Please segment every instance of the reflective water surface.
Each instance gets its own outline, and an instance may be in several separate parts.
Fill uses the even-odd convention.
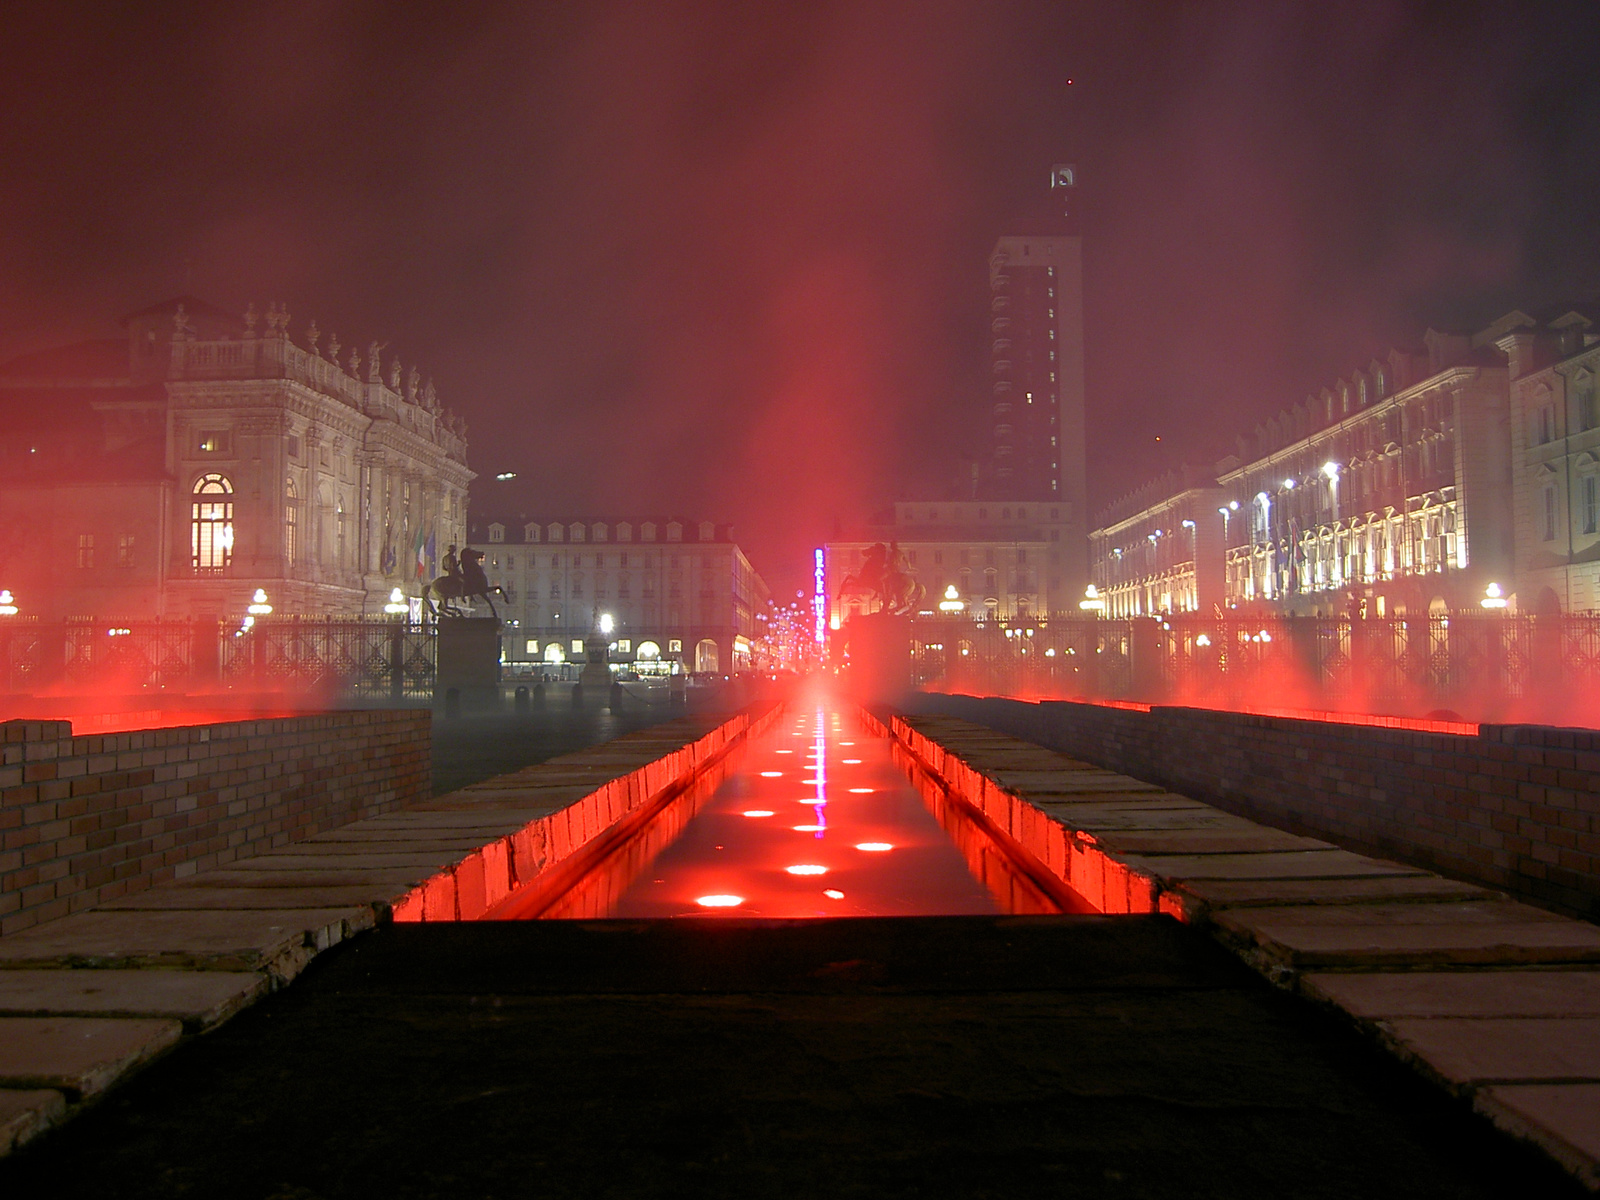
[[[868,734],[855,717],[825,706],[785,712],[770,729],[754,738],[553,903],[526,906],[515,915],[549,918],[812,917],[1032,913],[1087,909],[1045,894],[964,811],[924,778],[916,784],[889,738]]]

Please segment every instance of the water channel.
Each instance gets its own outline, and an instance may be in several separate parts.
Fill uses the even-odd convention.
[[[752,738],[558,895],[517,897],[492,916],[507,918],[801,918],[1079,912],[1094,911],[985,824],[967,805],[921,773],[889,738],[870,732],[853,710],[822,704],[787,710],[769,728]]]

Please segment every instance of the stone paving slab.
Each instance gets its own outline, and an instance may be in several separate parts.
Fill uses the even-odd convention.
[[[16,969],[0,971],[0,1016],[79,1016],[176,1019],[192,1030],[205,1029],[222,1021],[269,989],[268,977],[255,972],[156,970],[129,970]]]
[[[1029,795],[1046,796],[1081,794],[1162,793],[1167,790],[1158,785],[1107,772],[1088,771],[1049,772],[1049,778],[1026,790]]]
[[[1387,1022],[1388,1034],[1399,1047],[1456,1086],[1492,1082],[1577,1082],[1600,1083],[1600,1017],[1520,1018],[1435,1019],[1403,1018]]]
[[[283,979],[292,978],[316,953],[375,923],[374,910],[366,906],[335,909],[287,910],[139,912],[88,911],[0,938],[0,968],[37,967],[180,967],[232,971],[269,971]]]
[[[1412,875],[1337,879],[1280,880],[1186,880],[1178,884],[1178,892],[1193,903],[1194,915],[1224,908],[1278,906],[1289,903],[1300,905],[1343,905],[1391,901],[1423,902],[1475,898],[1502,898],[1500,894],[1476,885],[1429,875]]]
[[[1582,923],[1508,899],[1442,900],[1428,904],[1402,903],[1380,903],[1340,907],[1300,905],[1256,908],[1218,915],[1215,920],[1222,928],[1256,930],[1267,926],[1292,925],[1346,926],[1359,925],[1467,925],[1478,924],[1521,925],[1543,923],[1584,928]]]
[[[301,852],[298,845],[290,852],[266,854],[238,860],[229,865],[231,870],[264,872],[307,871],[398,871],[420,872],[426,875],[453,865],[466,856],[466,851],[431,852],[379,852],[357,848],[339,854],[319,851]]]
[[[365,905],[384,907],[410,890],[405,886],[385,888],[374,883],[325,887],[286,886],[282,887],[228,887],[211,885],[206,876],[200,876],[203,886],[153,888],[97,906],[97,911],[211,910],[234,909],[323,909]]]
[[[1072,828],[1096,834],[1120,831],[1203,830],[1258,832],[1262,827],[1246,819],[1198,805],[1170,806],[1155,804],[1125,804],[1103,805],[1081,803],[1062,807],[1064,815],[1069,813]],[[1054,806],[1039,802],[1035,806],[1048,813]]]
[[[413,861],[429,858],[444,862],[454,862],[464,855],[482,847],[486,839],[476,836],[442,839],[432,835],[414,839],[404,838],[328,840],[309,839],[295,843],[282,853],[299,857],[359,857],[363,859],[402,856]]]
[[[1247,927],[1239,941],[1248,947],[1246,958],[1292,968],[1335,967],[1375,970],[1417,966],[1473,965],[1501,965],[1600,962],[1600,928],[1569,922],[1540,921],[1517,925],[1488,923],[1324,926],[1299,923],[1259,923]]]
[[[51,1017],[0,1017],[0,1087],[19,1089],[56,1089],[74,1098],[100,1093],[125,1072],[151,1059],[178,1042],[182,1034],[182,1024],[176,1020]]]
[[[1572,1084],[1495,1085],[1478,1090],[1474,1106],[1502,1128],[1541,1146],[1593,1191],[1600,1190],[1600,1084]]]
[[[66,1111],[66,1100],[61,1092],[45,1089],[24,1090],[0,1089],[0,1157],[22,1145],[60,1120]]]
[[[1157,791],[1139,793],[1094,791],[1081,793],[1029,793],[1021,797],[1035,807],[1045,810],[1059,808],[1071,814],[1070,821],[1075,821],[1078,811],[1121,810],[1132,812],[1146,812],[1177,811],[1220,813],[1220,811],[1202,803],[1174,793]]]
[[[342,868],[338,869],[268,870],[234,869],[231,863],[228,868],[220,868],[183,880],[167,884],[156,890],[176,892],[192,888],[222,887],[260,889],[353,887],[372,890],[372,894],[386,900],[425,882],[432,872],[400,868],[368,870]]]
[[[1183,855],[1336,849],[1328,842],[1257,827],[1245,830],[1201,830],[1093,831],[1096,842],[1106,851],[1119,854],[1159,854]]]
[[[413,807],[405,810],[367,819],[359,824],[364,828],[372,830],[402,830],[429,829],[444,830],[517,829],[527,822],[518,820],[521,814],[513,811],[497,810],[489,812],[418,810]],[[526,810],[526,821],[538,819],[542,812],[537,808]]]
[[[1360,1018],[1438,1017],[1471,1018],[1498,1017],[1600,1017],[1600,971],[1481,970],[1464,972],[1409,972],[1344,974],[1310,973],[1300,979],[1302,991]]]
[[[486,839],[490,840],[516,832],[522,827],[521,823],[498,822],[490,826],[469,827],[459,830],[443,830],[424,827],[407,829],[383,828],[332,831],[292,844],[298,850],[316,847],[338,847],[347,851],[354,847],[392,850],[453,852],[464,848],[468,850],[480,848]],[[506,833],[485,832],[504,829]]]
[[[1422,870],[1371,858],[1342,850],[1315,850],[1276,853],[1151,856],[1127,855],[1123,859],[1127,866],[1161,880],[1218,879],[1315,879],[1427,874]]]

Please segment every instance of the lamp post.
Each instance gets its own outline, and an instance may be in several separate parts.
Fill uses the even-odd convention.
[[[16,616],[19,610],[12,592],[7,589],[0,589],[0,616]]]

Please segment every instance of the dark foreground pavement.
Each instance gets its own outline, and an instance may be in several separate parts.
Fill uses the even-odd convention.
[[[0,1196],[333,1199],[348,1197],[1339,1197],[1556,1197],[1575,1193],[1565,1178],[1301,1003],[1273,992],[1202,936],[1164,917],[1062,917],[758,922],[555,922],[388,927],[329,953],[291,987],[136,1078],[82,1118],[0,1163]]]

